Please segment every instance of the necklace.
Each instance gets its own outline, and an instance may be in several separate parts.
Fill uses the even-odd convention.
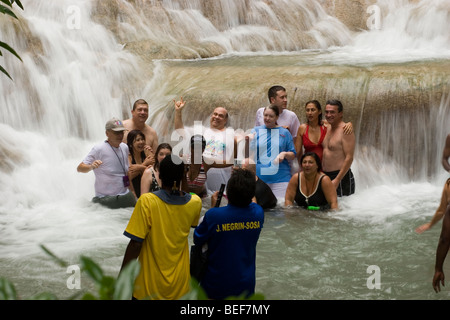
[[[123,162],[121,160],[119,157],[119,156],[115,150],[115,148],[108,142],[109,145],[116,156],[121,166],[123,171],[124,171],[124,175],[127,175],[125,161],[124,155],[120,147],[120,144],[118,148],[121,154]]]

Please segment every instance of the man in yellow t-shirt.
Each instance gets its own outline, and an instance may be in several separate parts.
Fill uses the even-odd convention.
[[[190,275],[188,238],[191,227],[198,225],[202,203],[200,197],[179,191],[180,182],[184,172],[184,165],[179,158],[173,155],[165,158],[160,164],[160,176],[162,183],[162,189],[153,193],[145,193],[139,198],[124,234],[131,239],[125,253],[121,270],[130,261],[139,257],[141,268],[140,272],[135,282],[133,297],[137,299],[165,299],[170,300],[179,299],[189,291]]]

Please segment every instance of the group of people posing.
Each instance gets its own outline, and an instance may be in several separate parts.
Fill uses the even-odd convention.
[[[145,100],[137,100],[133,106],[131,119],[122,121],[114,117],[106,123],[106,140],[94,146],[77,168],[79,172],[95,171],[95,202],[111,208],[135,207],[124,233],[130,240],[125,253],[121,271],[131,260],[139,258],[141,269],[135,283],[133,299],[178,299],[188,292],[190,275],[188,239],[191,228],[195,228],[193,241],[196,245],[207,247],[208,257],[207,269],[200,282],[210,299],[222,299],[230,296],[251,295],[255,288],[256,245],[264,222],[264,209],[276,207],[278,199],[283,198],[286,206],[294,205],[313,210],[338,208],[338,196],[349,195],[355,192],[354,178],[350,168],[353,160],[355,138],[351,123],[343,123],[343,104],[337,100],[327,101],[323,120],[320,102],[313,100],[305,104],[307,123],[301,125],[296,114],[287,109],[287,93],[282,86],[273,86],[268,93],[270,105],[257,110],[255,126],[249,134],[233,135],[231,147],[227,144],[227,135],[235,132],[226,127],[230,116],[224,107],[215,108],[210,117],[209,127],[198,133],[191,134],[192,128],[184,128],[181,111],[187,106],[185,100],[175,101],[174,129],[181,132],[188,146],[180,151],[168,143],[159,143],[156,131],[146,124],[149,110]],[[212,207],[201,218],[202,200],[208,193],[212,190]],[[226,184],[226,204],[215,208],[220,184]],[[242,161],[235,163],[237,145],[243,141],[245,145]]]
[[[266,195],[269,186],[269,199],[284,198],[285,205],[292,205],[296,203],[303,208],[338,208],[337,197],[354,194],[355,190],[355,182],[351,167],[354,155],[355,141],[352,124],[343,122],[343,106],[339,100],[330,100],[326,103],[324,120],[321,104],[316,100],[308,101],[305,106],[307,123],[301,125],[297,115],[292,111],[287,109],[287,96],[285,88],[281,86],[273,86],[268,91],[269,106],[257,109],[255,125],[250,134],[237,134],[226,126],[229,116],[227,110],[221,107],[216,108],[211,115],[209,127],[203,129],[200,134],[192,133],[193,128],[184,128],[182,114],[186,101],[175,101],[175,111],[174,130],[184,130],[183,139],[190,142],[189,146],[183,149],[183,154],[178,153],[185,164],[185,174],[183,178],[182,189],[188,192],[193,192],[203,198],[208,192],[218,190],[220,185],[228,181],[236,154],[237,144],[244,139],[246,144],[244,159],[240,164],[248,169],[253,170]],[[94,202],[98,202],[112,208],[134,206],[141,193],[156,191],[161,187],[158,170],[160,161],[166,156],[172,153],[172,146],[168,143],[158,144],[158,136],[155,130],[146,124],[149,112],[148,104],[141,99],[134,102],[131,119],[122,121],[114,117],[105,125],[107,140],[96,145],[77,168],[79,172],[94,171],[96,177]],[[272,201],[262,207],[274,207],[276,202]],[[196,142],[199,149],[193,149]]]

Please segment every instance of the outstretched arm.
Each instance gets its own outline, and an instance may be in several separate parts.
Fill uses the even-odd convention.
[[[437,249],[436,254],[435,275],[434,275],[432,284],[435,291],[438,292],[440,291],[440,283],[445,286],[444,281],[445,278],[443,270],[443,264],[450,246],[450,204],[446,210],[443,222],[442,229]]]
[[[437,222],[441,220],[444,215],[448,202],[447,198],[447,194],[446,190],[450,187],[447,183],[445,184],[442,192],[440,204],[430,222],[424,224],[418,227],[417,227],[415,231],[420,234],[434,226]]]
[[[181,96],[180,101],[172,100],[174,101],[175,109],[175,117],[174,124],[175,130],[178,129],[183,129],[184,127],[182,119],[182,110],[184,107],[186,102],[182,100],[184,99]]]

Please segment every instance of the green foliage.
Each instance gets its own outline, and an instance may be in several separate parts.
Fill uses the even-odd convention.
[[[19,0],[0,0],[0,13],[2,13],[11,17],[15,19],[19,19],[18,18],[11,9],[12,9],[12,5],[15,3],[23,10],[24,10],[23,6]],[[21,57],[19,56],[15,50],[6,43],[1,41],[0,42],[0,49],[2,48],[8,51],[18,58],[18,59],[22,61]],[[0,65],[0,72],[1,72],[7,76],[12,80],[11,76],[9,74],[4,68],[4,67]],[[4,56],[1,50],[0,51],[0,56]]]
[[[101,267],[90,258],[82,256],[80,259],[81,271],[86,273],[93,281],[97,289],[96,293],[87,292],[80,298],[83,300],[130,300],[133,294],[134,282],[139,272],[140,268],[138,261],[130,262],[121,272],[117,279],[110,276],[105,275]],[[0,277],[0,300],[19,300],[14,285],[6,279]],[[60,267],[67,267],[69,264],[64,261],[51,252],[47,247],[40,246]],[[56,296],[50,293],[40,293],[28,298],[30,300],[58,300]],[[78,297],[81,294],[77,294],[70,298],[72,300]]]
[[[91,259],[82,255],[80,258],[81,271],[87,274],[94,283],[97,289],[96,293],[87,292],[82,295],[81,300],[130,300],[133,293],[135,279],[138,275],[140,270],[140,265],[138,261],[132,261],[121,271],[117,279],[110,276],[105,275],[103,269]],[[0,277],[0,300],[19,300],[14,285],[6,279]],[[206,293],[195,279],[191,277],[191,290],[180,300],[208,300]],[[57,256],[47,248],[41,245],[42,250],[57,264],[64,268],[68,268],[69,264]],[[53,294],[43,292],[27,298],[29,300],[58,300],[58,297]],[[264,295],[256,293],[248,298],[244,295],[236,297],[230,297],[226,300],[265,300]],[[68,299],[73,300],[79,297],[83,293],[78,293]]]

